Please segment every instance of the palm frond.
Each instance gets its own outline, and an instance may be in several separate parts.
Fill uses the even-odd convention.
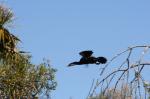
[[[13,13],[10,9],[5,7],[6,6],[0,5],[0,26],[3,26],[8,23],[12,22],[13,18]]]
[[[4,28],[0,28],[0,46],[1,48],[0,49],[5,49],[9,47],[10,49],[13,48],[14,48],[15,44],[15,43],[12,37],[11,36],[11,35],[8,30]]]
[[[13,13],[10,9],[5,7],[6,6],[0,5],[0,51],[5,51],[3,50],[8,51],[12,51],[16,46],[17,41],[21,41],[19,39],[8,31],[8,29],[7,29],[3,26],[11,22],[12,22],[13,18]]]

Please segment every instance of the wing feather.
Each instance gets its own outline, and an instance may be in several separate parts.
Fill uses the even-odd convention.
[[[92,56],[93,52],[94,51],[88,50],[87,51],[83,51],[79,53],[81,56],[87,58]]]

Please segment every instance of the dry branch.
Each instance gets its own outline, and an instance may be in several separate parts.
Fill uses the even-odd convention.
[[[149,62],[145,62],[143,61],[145,57],[145,56],[149,50],[150,46],[132,46],[134,47],[129,47],[129,48],[116,55],[106,64],[104,68],[103,67],[100,73],[100,77],[97,82],[90,94],[92,97],[98,88],[102,88],[104,89],[103,91],[104,93],[112,87],[114,87],[114,91],[115,93],[118,86],[118,84],[122,84],[125,83],[129,86],[131,86],[132,90],[130,95],[135,95],[135,97],[139,97],[141,99],[143,97],[142,94],[142,90],[144,89],[143,84],[144,86],[144,81],[145,81],[143,76],[141,72],[143,71],[146,66],[150,66],[150,60]],[[109,67],[110,65],[110,68],[112,63],[113,65],[113,61],[114,61],[118,59],[119,62],[119,57],[123,55],[124,54],[126,54],[127,55],[125,59],[124,61],[123,59],[122,65],[121,63],[119,67],[118,65],[118,68],[111,72],[106,74],[105,72]],[[142,51],[140,56],[138,56],[134,54],[136,49],[140,49],[144,50]],[[136,58],[139,57],[139,58],[135,63],[132,59],[134,55],[134,57],[136,56]],[[146,97],[145,95],[144,97]],[[113,85],[115,86],[112,86]],[[146,91],[145,92],[146,94]]]

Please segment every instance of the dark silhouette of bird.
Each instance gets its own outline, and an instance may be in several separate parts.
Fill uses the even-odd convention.
[[[93,52],[94,51],[88,50],[87,51],[83,51],[79,53],[82,57],[81,57],[80,61],[76,62],[73,62],[68,65],[69,67],[72,66],[78,65],[91,64],[98,64],[96,65],[101,64],[105,64],[107,61],[108,60],[104,57],[96,57],[92,56]]]

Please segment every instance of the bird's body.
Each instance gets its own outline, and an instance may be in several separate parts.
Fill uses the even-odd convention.
[[[88,64],[98,64],[96,65],[101,64],[105,64],[107,61],[108,60],[104,57],[96,57],[92,56],[93,52],[94,51],[83,51],[79,53],[82,57],[80,60],[81,61],[75,62],[73,62],[68,65],[69,66],[79,65]]]

